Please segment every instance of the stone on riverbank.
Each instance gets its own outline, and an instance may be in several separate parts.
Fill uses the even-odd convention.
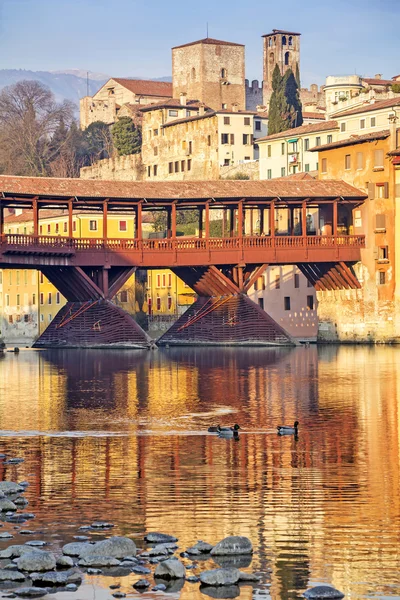
[[[135,556],[137,551],[135,543],[130,538],[115,536],[104,540],[103,540],[92,545],[90,545],[89,549],[85,550],[85,557],[100,556],[107,556],[121,559],[127,556]]]
[[[11,534],[7,532],[3,532],[5,533],[0,533],[0,539],[12,539],[14,536]]]
[[[0,559],[7,558],[18,558],[24,554],[32,552],[31,548],[25,545],[12,545],[7,548],[1,551],[0,552]]]
[[[120,566],[120,561],[113,556],[97,555],[94,556],[85,556],[78,561],[78,565],[84,567],[105,567]]]
[[[25,491],[23,487],[14,482],[8,481],[3,481],[1,482],[0,483],[0,491],[4,493],[5,495],[20,494],[24,492]]]
[[[104,521],[95,521],[97,522],[93,522],[90,527],[96,529],[104,529],[113,528],[114,526],[114,524]]]
[[[240,596],[240,588],[238,585],[224,586],[217,587],[200,585],[200,589],[201,593],[215,599],[232,599]]]
[[[54,555],[50,552],[39,550],[32,550],[29,552],[24,554],[16,561],[19,569],[23,571],[33,572],[50,571],[56,568],[56,560]]]
[[[62,547],[63,554],[69,556],[74,556],[83,557],[88,550],[92,548],[92,544],[84,542],[72,542],[67,544]]]
[[[133,573],[138,574],[147,575],[151,573],[151,571],[149,568],[139,565],[135,565],[133,564],[130,568]]]
[[[17,596],[24,597],[32,598],[41,597],[45,595],[48,593],[46,589],[37,587],[25,587],[27,588],[22,588],[15,590],[15,594],[17,594]]]
[[[0,569],[0,582],[9,581],[22,581],[25,579],[25,575],[19,571]]]
[[[4,497],[5,498],[0,498],[0,512],[12,511],[16,511],[17,507],[14,502]]]
[[[145,540],[150,543],[160,544],[167,543],[176,542],[179,540],[178,539],[171,535],[158,532],[152,532],[145,535]]]
[[[307,590],[303,595],[303,596],[309,600],[337,599],[344,598],[344,594],[338,590],[333,587],[325,585],[316,586]]]
[[[167,579],[176,579],[185,578],[186,574],[186,570],[182,562],[176,559],[172,558],[161,562],[157,566],[155,570],[154,576],[157,577]]]
[[[66,556],[60,556],[56,558],[56,566],[59,568],[70,568],[74,566],[74,562],[70,556],[64,555]]]
[[[145,579],[140,579],[135,584],[134,583],[132,587],[136,589],[145,589],[149,587],[151,585],[149,581]]]
[[[247,537],[241,536],[228,536],[214,546],[210,553],[212,556],[225,555],[244,555],[253,553],[253,549],[251,541]]]
[[[203,572],[198,576],[202,584],[210,586],[219,586],[232,585],[241,582],[257,582],[261,579],[256,575],[242,572],[235,568],[224,568],[220,569],[215,569]]]
[[[192,555],[205,554],[210,553],[214,546],[206,542],[199,540],[196,544],[186,549],[186,553],[190,554],[188,555]]]
[[[39,573],[32,573],[30,577],[33,583],[36,584],[38,583],[46,587],[49,586],[62,586],[66,585],[70,583],[79,584],[81,583],[83,578],[81,574],[75,571],[69,571],[59,572],[49,571],[51,572]]]

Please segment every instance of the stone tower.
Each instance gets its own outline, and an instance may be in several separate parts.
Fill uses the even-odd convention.
[[[272,33],[262,36],[264,41],[263,50],[263,104],[268,106],[270,97],[272,93],[272,74],[277,63],[283,76],[287,69],[291,68],[295,76],[297,65],[300,71],[300,33],[286,31],[273,29]]]
[[[172,48],[173,98],[180,98],[180,94],[185,93],[188,99],[197,99],[215,110],[226,109],[232,110],[232,106],[236,104],[238,110],[245,110],[245,45],[208,38]]]

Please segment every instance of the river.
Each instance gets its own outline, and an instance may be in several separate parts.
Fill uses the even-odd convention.
[[[240,587],[240,597],[249,600],[261,591],[260,598],[280,599],[299,598],[307,587],[321,583],[333,584],[350,598],[400,598],[400,377],[400,347],[312,346],[292,349],[174,348],[155,351],[45,351],[23,350],[18,354],[7,353],[0,361],[0,452],[26,459],[19,465],[0,465],[0,480],[29,481],[27,509],[37,516],[27,524],[56,552],[79,533],[78,528],[99,519],[113,522],[112,535],[130,535],[141,549],[145,532],[158,531],[177,535],[180,552],[200,539],[214,543],[231,534],[250,537],[255,551],[247,571],[261,574],[259,585]],[[58,592],[59,598],[110,600],[113,577],[87,576],[77,592]],[[220,439],[206,430],[211,424],[241,424],[239,439]],[[205,599],[197,584],[187,582],[168,596],[186,600]],[[276,425],[293,423],[296,419],[300,422],[298,438],[276,435]],[[11,523],[5,523],[1,530],[14,534],[12,542],[1,539],[0,548],[28,541]],[[122,591],[137,596],[131,585],[141,576],[131,575],[117,579]],[[216,566],[211,560],[198,564],[188,576]],[[145,592],[148,598],[161,598],[162,592]],[[99,539],[108,534],[92,532],[91,539]]]

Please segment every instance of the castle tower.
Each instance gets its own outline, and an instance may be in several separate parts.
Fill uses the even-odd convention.
[[[245,110],[245,45],[208,38],[172,48],[173,98],[180,98],[180,94],[185,93],[188,99],[196,99],[216,110],[225,108],[231,110],[233,105],[237,104],[239,110]]]
[[[278,64],[282,75],[290,68],[291,68],[295,76],[297,65],[300,71],[300,33],[286,31],[273,29],[272,33],[262,36],[264,40],[263,53],[263,104],[268,106],[270,97],[272,93],[272,76],[276,64]]]

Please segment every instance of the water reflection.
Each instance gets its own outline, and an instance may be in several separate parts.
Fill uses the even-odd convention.
[[[400,348],[312,347],[295,349],[169,349],[157,352],[51,351],[11,353],[0,364],[0,451],[26,458],[20,466],[0,464],[0,479],[29,479],[29,509],[36,513],[35,527],[61,536],[50,540],[58,546],[76,535],[78,526],[99,519],[111,520],[121,534],[134,534],[140,544],[144,531],[159,530],[177,534],[182,549],[201,538],[212,543],[233,533],[251,537],[256,550],[249,570],[260,572],[272,598],[298,598],[310,582],[330,582],[356,599],[374,596],[400,597],[398,542],[400,533],[399,468],[400,447],[397,373],[400,365]],[[205,432],[210,424],[241,424],[238,444]],[[291,423],[300,420],[299,438],[276,436],[276,424]],[[197,587],[187,582],[177,596],[184,599],[202,597]],[[114,580],[96,577],[95,585],[103,588]],[[241,598],[251,598],[251,587],[239,588]],[[22,536],[15,532],[16,544]]]

